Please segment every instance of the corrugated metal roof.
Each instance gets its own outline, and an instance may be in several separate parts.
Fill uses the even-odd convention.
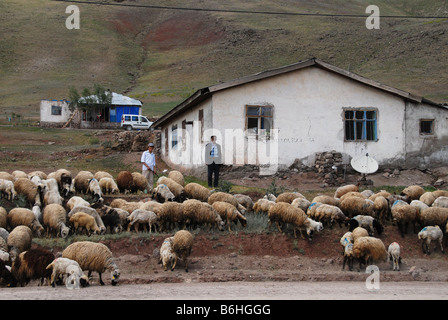
[[[112,100],[111,104],[114,105],[127,105],[138,106],[142,106],[142,102],[138,100],[119,94],[114,92],[112,92]],[[79,99],[81,103],[83,98],[83,97]],[[92,94],[91,98],[95,97]]]

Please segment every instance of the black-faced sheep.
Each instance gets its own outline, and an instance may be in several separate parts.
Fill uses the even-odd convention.
[[[62,253],[62,257],[74,260],[78,263],[82,270],[88,270],[89,279],[92,271],[98,272],[99,276],[100,284],[104,285],[102,278],[102,273],[108,270],[111,272],[111,281],[112,285],[116,285],[119,279],[120,271],[109,248],[104,244],[85,241],[81,241],[70,244]]]
[[[31,248],[31,245],[33,236],[32,232],[30,228],[26,226],[20,225],[13,229],[9,234],[7,242],[8,248],[10,255],[12,261],[14,261],[18,255],[18,254]]]
[[[99,181],[94,178],[93,178],[89,180],[88,185],[88,190],[87,192],[93,197],[93,201],[96,203],[103,203],[104,199],[102,197],[102,193],[101,188],[99,184]]]
[[[185,271],[188,272],[188,257],[190,256],[192,249],[194,239],[193,235],[189,232],[185,230],[180,230],[175,233],[173,239],[172,244],[173,250],[175,254],[175,260],[172,267],[173,271],[179,258],[183,261],[185,267]]]
[[[204,225],[208,225],[210,230],[212,226],[216,226],[222,232],[224,224],[221,217],[211,205],[205,202],[193,199],[183,201],[183,211],[184,219],[187,225],[194,227]]]
[[[280,233],[281,231],[280,224],[284,223],[288,224],[292,224],[294,233],[294,237],[297,238],[296,229],[299,229],[303,239],[302,231],[301,233],[302,227],[305,227],[309,239],[311,239],[313,231],[305,213],[301,209],[294,207],[290,204],[285,202],[278,202],[269,209],[268,215],[269,223],[269,228],[273,222],[275,222]]]
[[[373,237],[361,237],[356,240],[353,246],[353,255],[356,260],[357,258],[361,269],[362,264],[366,265],[370,264],[374,261],[378,261],[380,260],[385,261],[387,258],[387,252],[384,243],[380,239]]]
[[[83,272],[79,265],[76,261],[69,259],[60,257],[53,260],[46,268],[47,270],[51,270],[51,274],[50,283],[55,288],[56,280],[61,276],[66,276],[66,282],[70,276],[76,277],[82,287],[86,287],[89,283],[87,276]]]
[[[66,238],[69,234],[70,230],[67,224],[67,214],[65,209],[61,205],[55,204],[50,204],[45,207],[43,211],[43,219],[46,230],[47,237],[49,237],[50,233],[55,233],[59,238],[59,234],[62,238]]]
[[[422,242],[422,247],[423,253],[430,254],[430,247],[431,241],[438,241],[440,245],[441,251],[442,252],[444,252],[443,245],[443,233],[441,229],[438,225],[434,226],[427,226],[422,229],[418,234],[418,239],[423,241]]]
[[[384,229],[384,228],[380,222],[379,222],[374,218],[370,216],[360,215],[358,215],[350,219],[348,223],[349,227],[349,231],[353,231],[354,229],[358,227],[362,227],[366,229],[369,233],[369,235],[373,235],[375,230],[379,234],[377,235],[381,235]]]
[[[415,207],[401,200],[396,200],[392,206],[391,210],[393,221],[397,223],[401,236],[404,237],[404,235],[407,231],[410,222],[413,226],[415,234],[416,232],[416,223],[419,219],[419,210]]]
[[[77,212],[70,217],[69,222],[73,225],[73,229],[76,234],[79,229],[81,229],[81,233],[84,229],[89,237],[90,236],[92,231],[95,234],[99,234],[100,230],[95,220],[95,218],[88,214],[83,212]]]
[[[10,210],[7,216],[8,224],[11,230],[12,229],[20,225],[24,225],[29,227],[37,237],[40,237],[44,229],[40,223],[35,216],[32,210],[25,208],[14,208]]]
[[[54,260],[54,254],[45,249],[37,248],[33,248],[35,249],[30,249],[19,254],[12,264],[11,272],[14,276],[17,281],[22,287],[29,283],[30,280],[41,279],[40,284],[42,285],[45,277],[50,285],[51,272],[45,268]]]
[[[64,197],[68,197],[71,193],[75,191],[73,183],[72,174],[69,170],[65,169],[59,169],[50,176],[55,178],[58,184],[60,192]],[[46,179],[50,178],[49,174]]]
[[[231,224],[234,223],[236,224],[239,221],[243,227],[246,227],[247,223],[247,219],[231,204],[226,202],[221,201],[217,201],[212,204],[212,207],[216,210],[223,220],[224,221],[226,221],[228,228],[229,232],[231,232]]]
[[[210,195],[210,190],[200,184],[191,182],[186,185],[185,185],[184,189],[186,197],[190,199],[195,199],[199,200],[203,202],[207,202]]]
[[[400,245],[396,242],[394,242],[390,244],[388,248],[388,256],[387,260],[388,262],[392,261],[393,265],[393,269],[394,271],[398,271],[400,270],[401,258],[400,251],[401,253]]]

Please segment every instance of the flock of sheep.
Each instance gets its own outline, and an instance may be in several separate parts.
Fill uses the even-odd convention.
[[[191,252],[194,237],[187,229],[203,228],[223,230],[225,225],[230,232],[233,224],[247,225],[246,212],[268,215],[268,229],[274,222],[280,232],[288,225],[292,226],[295,238],[297,232],[311,240],[314,234],[326,227],[332,228],[335,223],[348,225],[348,231],[340,240],[344,257],[343,269],[347,263],[351,271],[355,260],[362,266],[376,260],[393,259],[393,270],[399,270],[400,254],[400,245],[395,242],[386,247],[380,238],[386,221],[392,221],[404,237],[410,223],[415,228],[418,223],[422,229],[418,234],[424,252],[429,254],[431,241],[438,241],[443,252],[442,240],[447,228],[448,212],[448,191],[425,192],[420,186],[408,186],[397,196],[383,190],[377,193],[367,190],[360,192],[358,185],[348,185],[338,188],[333,196],[321,195],[309,200],[298,192],[285,192],[277,196],[269,194],[255,202],[247,195],[212,191],[196,183],[185,183],[183,175],[178,171],[170,171],[167,177],[163,176],[158,179],[156,188],[152,189],[140,172],[121,171],[116,178],[104,171],[95,172],[81,171],[73,177],[69,170],[61,169],[47,175],[40,171],[26,173],[22,171],[0,172],[0,196],[9,200],[19,197],[26,199],[27,207],[6,210],[0,206],[0,278],[9,285],[26,285],[30,280],[47,278],[50,285],[66,282],[87,285],[92,272],[98,272],[100,284],[104,284],[101,276],[106,270],[110,272],[112,285],[116,285],[121,274],[111,252],[104,244],[85,241],[79,241],[71,244],[57,257],[47,250],[40,248],[31,248],[32,237],[52,236],[66,238],[73,234],[85,233],[92,234],[116,233],[124,230],[168,232],[179,229],[173,236],[166,238],[160,248],[160,262],[165,270],[174,270],[179,259],[184,262],[185,271],[189,271],[187,260]],[[123,194],[151,190],[151,201],[128,201],[116,196],[108,206],[104,202],[103,194]],[[88,278],[82,272],[88,270]]]

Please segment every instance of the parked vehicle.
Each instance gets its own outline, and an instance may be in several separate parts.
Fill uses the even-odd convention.
[[[149,130],[149,129],[153,122],[149,121],[145,116],[132,114],[123,114],[122,116],[121,123],[121,127],[128,131],[131,130]]]

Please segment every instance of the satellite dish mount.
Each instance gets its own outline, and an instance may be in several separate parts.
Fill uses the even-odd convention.
[[[378,169],[378,164],[376,160],[371,157],[370,157],[368,153],[367,152],[365,156],[360,156],[356,157],[351,160],[351,165],[354,170],[362,174],[362,178],[359,180],[360,184],[365,185],[373,185],[373,181],[371,180],[367,180],[366,177],[367,174],[375,173]]]

